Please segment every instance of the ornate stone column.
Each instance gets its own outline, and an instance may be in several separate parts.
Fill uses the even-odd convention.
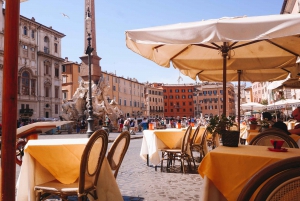
[[[91,79],[97,84],[101,75],[101,69],[100,62],[101,58],[97,55],[96,40],[96,34],[95,17],[96,19],[95,12],[95,5],[94,0],[85,0],[84,13],[84,42],[84,55],[79,58],[82,60],[82,63],[80,71],[80,75],[84,81],[88,81],[89,70],[88,65],[88,55],[85,54],[86,49],[88,46],[88,42],[87,38],[89,37],[87,33],[90,33],[91,40],[90,42],[91,46],[94,50],[91,54]],[[91,21],[87,21],[85,20],[87,17],[91,17]],[[87,30],[88,27],[91,30]]]

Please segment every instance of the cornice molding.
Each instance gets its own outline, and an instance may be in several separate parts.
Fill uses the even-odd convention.
[[[54,56],[55,55],[48,54],[41,51],[39,51],[37,52],[38,56],[42,56],[53,59],[60,62],[63,62],[65,60],[63,58]]]

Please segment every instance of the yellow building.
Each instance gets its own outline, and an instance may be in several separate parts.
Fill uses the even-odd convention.
[[[68,61],[68,57],[66,57],[64,62],[62,64],[62,99],[65,99],[69,101],[73,98],[72,97],[79,85],[79,80],[80,82],[81,78],[79,75],[80,71],[80,67],[78,63],[76,62]]]
[[[102,71],[102,76],[104,76],[100,79],[104,79],[108,81],[110,88],[107,93],[107,98],[110,103],[110,100],[115,100],[118,104],[118,108],[123,112],[123,116],[125,117],[129,117],[134,118],[134,117],[141,118],[144,116],[143,109],[145,107],[144,104],[145,99],[144,94],[144,85],[143,83],[139,83],[137,79],[133,78],[128,78],[130,77],[125,78],[121,76],[117,76],[117,75],[113,73],[109,73],[105,71]]]

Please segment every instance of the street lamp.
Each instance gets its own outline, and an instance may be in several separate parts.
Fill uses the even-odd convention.
[[[88,45],[85,54],[89,55],[88,56],[88,67],[89,73],[88,77],[89,81],[89,97],[88,102],[89,100],[88,113],[89,115],[87,120],[88,122],[88,126],[87,133],[89,138],[93,133],[93,121],[94,123],[93,114],[92,98],[91,79],[91,53],[92,53],[94,49],[91,46],[91,26],[92,20],[90,17],[90,11],[88,7],[87,11],[86,22],[86,30],[88,35],[87,39],[88,41]]]

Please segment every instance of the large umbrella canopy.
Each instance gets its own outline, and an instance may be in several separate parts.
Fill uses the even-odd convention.
[[[267,108],[268,110],[279,109],[290,107],[296,107],[300,106],[300,100],[292,99],[285,99],[278,101],[272,104],[267,105]]]
[[[262,110],[266,108],[266,106],[259,103],[253,102],[247,102],[249,103],[242,104],[240,105],[242,109],[247,110]]]
[[[299,78],[292,78],[290,79],[289,79],[284,82],[283,81],[282,87],[289,88],[300,89],[300,82]]]
[[[240,79],[239,76],[239,70],[227,70],[226,73],[226,80],[229,81],[241,81],[258,82],[269,81],[282,80],[286,78],[289,74],[289,71],[279,68],[280,69],[273,68],[275,69],[265,69],[245,70],[240,70]],[[223,72],[222,70],[218,70],[212,71],[207,70],[199,73],[198,76],[201,81],[212,81],[219,82],[223,80]],[[297,68],[293,67],[290,67],[291,71]]]
[[[269,90],[271,90],[281,87],[279,86],[283,86],[281,85],[286,81],[290,79],[290,77],[289,75],[286,79],[278,80],[271,83],[267,86],[268,91]]]
[[[194,79],[206,70],[223,70],[223,82],[226,83],[226,70],[247,70],[277,68],[289,68],[295,65],[297,59],[300,54],[300,49],[297,44],[300,44],[299,30],[300,19],[300,15],[291,15],[278,15],[251,17],[231,18],[226,18],[196,22],[171,25],[136,30],[126,31],[126,44],[128,48],[144,57],[153,61],[159,65],[165,67],[170,67],[170,62],[184,74]],[[226,114],[226,103],[224,101],[223,114]],[[225,84],[223,84],[223,91],[227,90]],[[226,93],[223,93],[223,99],[226,100]]]
[[[300,82],[299,78],[292,78],[284,80],[282,82],[272,88],[271,86],[270,89],[280,89],[289,88],[296,89],[300,89]]]

